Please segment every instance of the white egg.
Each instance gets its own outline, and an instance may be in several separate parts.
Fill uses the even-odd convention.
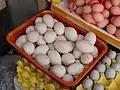
[[[69,65],[67,69],[67,72],[72,75],[74,75],[82,73],[84,69],[84,66],[80,63],[74,63],[70,65]]]
[[[114,69],[112,68],[108,68],[105,73],[106,78],[109,79],[114,79],[116,75],[116,73]]]
[[[75,48],[73,51],[73,56],[74,54],[75,59],[79,59],[80,58],[82,54],[79,50]]]
[[[82,54],[81,57],[80,61],[82,62],[80,63],[86,64],[90,64],[93,60],[93,56],[90,54]]]
[[[31,31],[27,33],[27,40],[33,43],[37,42],[39,39],[39,33],[35,31]]]
[[[31,31],[34,31],[35,29],[35,28],[32,24],[30,27],[29,25],[26,29],[26,34]]]
[[[100,76],[99,72],[97,70],[93,70],[92,72],[91,70],[90,77],[92,80],[99,80]]]
[[[108,54],[108,57],[111,59],[115,59],[116,55],[117,55],[115,51],[110,50]]]
[[[83,80],[82,85],[85,89],[92,88],[93,84],[93,81],[91,79],[87,78]]]
[[[120,55],[117,55],[116,58],[117,63],[120,63]]]
[[[15,43],[18,47],[22,48],[22,45],[27,41],[26,36],[27,35],[23,35],[19,37],[15,42]]]
[[[62,36],[57,36],[56,40],[63,40],[67,41],[67,40],[64,35],[60,35]]]
[[[94,46],[92,44],[85,40],[82,40],[76,43],[76,48],[82,52],[83,53],[92,53],[94,50]]]
[[[50,63],[53,65],[61,65],[61,57],[59,53],[55,50],[51,50],[48,52],[48,56],[50,59]]]
[[[67,27],[65,30],[65,37],[69,40],[73,42],[77,40],[77,33],[75,29],[71,27]]]
[[[55,22],[54,31],[57,33],[55,34],[61,35],[65,34],[64,33],[65,28],[63,24],[61,22],[57,22],[56,24]]]
[[[61,65],[56,65],[52,67],[51,70],[52,73],[61,78],[62,77],[65,75],[66,71],[65,67]]]
[[[37,42],[35,43],[38,45],[46,44],[46,42],[44,40],[43,35],[39,35],[39,38]]]
[[[74,58],[73,54],[70,53],[66,53],[62,55],[62,61],[64,65],[69,65],[75,62],[75,56]]]
[[[73,79],[72,75],[68,74],[64,75],[64,77],[62,79],[67,82],[72,82],[73,80]]]
[[[96,35],[92,32],[87,33],[84,38],[84,39],[90,42],[90,43],[94,45],[96,42]]]
[[[112,62],[110,58],[106,56],[102,59],[102,62],[103,64],[109,66],[107,65],[111,65]]]
[[[111,67],[116,71],[119,72],[120,70],[120,63],[115,63],[114,65],[113,63]]]
[[[45,14],[43,17],[43,22],[48,26],[46,27],[53,28],[54,24],[54,20],[52,16],[48,14]]]
[[[53,29],[49,28],[47,28],[47,31],[53,31]]]
[[[33,43],[29,42],[25,42],[23,45],[23,50],[29,55],[33,54],[33,53],[35,49],[35,47]]]
[[[50,61],[49,57],[47,55],[43,54],[37,54],[35,58],[36,61],[37,59],[37,61],[40,65],[45,66],[49,65]]]
[[[38,54],[46,54],[48,52],[49,48],[48,46],[43,44],[43,45],[38,46],[35,50],[33,54],[36,56]]]
[[[96,67],[96,68],[100,73],[104,73],[106,69],[106,68],[104,64],[99,63]]]
[[[47,31],[44,36],[44,39],[46,43],[53,43],[56,39],[57,36],[55,32],[53,31]]]
[[[44,34],[47,30],[47,26],[43,23],[37,23],[35,26],[36,31],[40,34]]]
[[[72,51],[75,45],[73,45],[75,44],[69,41],[61,40],[57,40],[59,41],[55,41],[54,46],[54,47],[58,52],[63,53],[67,53]]]
[[[96,46],[94,46],[94,50],[91,54],[95,59],[98,55],[98,50]]]
[[[42,17],[37,17],[35,21],[35,24],[40,23],[42,23]]]
[[[84,36],[80,34],[77,36],[77,41],[83,40],[84,38]]]

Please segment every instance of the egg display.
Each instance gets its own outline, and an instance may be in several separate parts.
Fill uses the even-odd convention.
[[[32,56],[32,58],[34,58],[38,64],[42,65],[42,66],[58,77],[67,82],[71,82],[77,79],[77,76],[81,74],[90,63],[99,55],[99,51],[96,46],[96,36],[93,32],[89,32],[85,34],[87,35],[78,34],[76,30],[72,27],[67,27],[61,22],[55,20],[52,15],[46,14],[42,16],[44,17],[37,17],[35,21],[34,20],[35,25],[28,26],[25,30],[26,30],[26,34],[19,37],[16,41],[16,45],[20,48],[24,50],[27,54]],[[89,6],[87,6],[83,9],[89,8],[93,9]]]
[[[79,16],[87,22],[98,27],[99,28],[103,29],[108,33],[115,36],[116,38],[120,39],[120,34],[116,33],[119,32],[120,30],[119,31],[120,26],[120,1],[118,0],[104,0],[104,1],[102,4],[100,0],[81,0],[83,1],[75,0],[70,0],[68,3],[68,8],[73,11]],[[118,28],[118,31],[117,30]]]
[[[100,63],[99,61],[99,64],[95,67],[94,68],[82,82],[81,84],[77,86],[76,90],[119,90],[120,88],[120,81],[119,83],[120,79],[120,62],[117,62],[117,59],[120,60],[119,58],[120,54],[115,51],[111,50],[109,50],[107,54],[105,54],[107,55],[103,57],[103,60],[102,58]]]

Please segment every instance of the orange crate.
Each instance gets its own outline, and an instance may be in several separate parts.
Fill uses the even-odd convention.
[[[74,24],[68,20],[64,18],[61,16],[60,16],[53,12],[48,10],[44,10],[46,11],[41,11],[41,12],[34,16],[30,19],[25,22],[24,23],[13,30],[7,35],[7,40],[18,52],[19,53],[24,57],[30,62],[35,65],[38,69],[42,70],[43,72],[47,74],[52,78],[55,80],[64,87],[67,88],[71,87],[72,86],[77,85],[89,72],[99,61],[106,53],[108,49],[107,45],[101,40],[97,38],[97,40],[96,45],[99,51],[99,55],[98,57],[94,59],[94,61],[89,64],[86,69],[82,72],[78,78],[79,79],[77,79],[72,82],[66,82],[52,73],[48,70],[46,69],[42,66],[35,60],[29,55],[24,52],[24,50],[20,49],[15,43],[16,39],[22,35],[25,34],[25,28],[30,25],[33,25],[36,18],[40,16],[42,16],[46,14],[50,14],[51,15],[56,19],[64,24],[64,25],[69,26],[75,28],[78,33],[85,35],[87,32],[87,31],[78,26]]]

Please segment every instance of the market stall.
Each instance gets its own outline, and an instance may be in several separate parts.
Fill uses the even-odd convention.
[[[16,50],[18,56],[20,56],[17,62],[16,70],[17,74],[14,78],[14,85],[17,90],[119,90],[120,88],[120,30],[119,19],[120,15],[117,11],[111,10],[111,8],[118,7],[120,11],[120,0],[113,1],[115,0],[107,0],[111,6],[109,10],[106,5],[106,1],[90,0],[48,0],[49,2],[47,8],[51,5],[51,10],[43,10],[38,13],[8,33],[6,39],[11,46]]]

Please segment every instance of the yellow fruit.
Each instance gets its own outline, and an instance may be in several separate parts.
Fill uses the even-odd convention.
[[[40,82],[46,81],[45,80],[45,78],[38,78]]]
[[[32,77],[33,76],[36,76],[38,74],[35,72],[31,72]]]
[[[33,64],[29,63],[30,68],[33,72],[36,71],[36,68]]]
[[[63,0],[52,0],[53,3],[59,3]]]
[[[35,76],[31,76],[29,79],[30,82],[33,83],[37,83],[38,81],[37,77]]]
[[[45,76],[44,75],[44,74],[41,70],[37,69],[37,71],[36,71],[38,76],[41,77]]]
[[[31,72],[31,70],[29,66],[25,66],[24,69],[25,70],[29,72]]]
[[[44,77],[46,82],[49,82],[47,83],[51,82],[51,78],[47,75],[45,73]]]
[[[54,84],[56,89],[59,89],[60,87],[60,86],[56,81],[52,80],[52,82],[51,80],[52,84]]]
[[[20,74],[24,71],[23,70],[20,66],[17,66],[17,73]]]
[[[39,82],[39,87],[43,89],[45,88],[45,83],[43,82]]]
[[[22,61],[20,59],[18,62],[17,60],[17,65],[21,67],[22,69],[24,66],[24,65]]]
[[[17,78],[18,83],[21,84],[24,82],[21,78]]]
[[[17,78],[21,78],[22,80],[22,78],[21,74],[17,74]]]
[[[52,84],[47,84],[45,88],[45,90],[56,90],[54,85]]]
[[[79,86],[77,86],[76,90],[86,90],[82,87],[81,83]]]
[[[27,71],[23,71],[22,76],[24,78],[29,79],[30,77],[30,73]]]
[[[24,58],[22,58],[22,62],[23,62],[25,66],[28,65],[29,62]]]
[[[28,90],[37,90],[33,87],[29,87],[31,88]]]
[[[22,86],[24,86],[22,87],[29,90],[30,86],[31,87],[27,82],[23,82]]]

